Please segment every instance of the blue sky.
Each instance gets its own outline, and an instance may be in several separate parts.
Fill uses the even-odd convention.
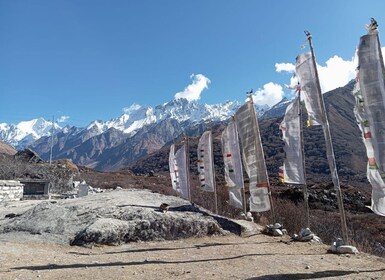
[[[181,0],[102,1],[98,0],[0,0],[0,123],[14,123],[39,117],[49,118],[66,116],[68,125],[84,126],[94,119],[107,120],[117,117],[133,104],[155,106],[169,101],[179,95],[211,104],[232,100],[245,101],[245,92],[252,88],[257,91],[256,102],[273,103],[288,92],[283,85],[290,83],[291,73],[283,70],[290,70],[290,66],[283,63],[294,63],[296,56],[303,51],[300,47],[305,41],[304,29],[312,32],[317,61],[321,68],[323,88],[327,90],[344,83],[352,76],[352,59],[360,36],[366,33],[364,26],[373,17],[378,21],[380,33],[385,23],[385,1],[331,0],[314,1],[200,0],[189,1]]]

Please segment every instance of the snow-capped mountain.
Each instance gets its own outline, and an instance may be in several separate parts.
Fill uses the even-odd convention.
[[[133,105],[125,110],[124,114],[117,118],[108,121],[96,120],[91,122],[88,126],[82,128],[66,126],[62,128],[55,124],[53,140],[53,159],[70,158],[78,164],[102,170],[112,170],[120,168],[141,157],[155,151],[187,131],[193,126],[203,124],[209,121],[213,123],[225,121],[235,114],[241,103],[229,101],[222,104],[207,105],[181,98],[155,107]],[[22,122],[16,125],[0,124],[0,136],[5,142],[13,145],[18,149],[29,147],[35,151],[44,159],[49,159],[51,138],[50,133],[53,124],[43,119],[39,119],[26,122]],[[266,105],[262,106],[255,105],[258,116],[262,115],[270,108]]]
[[[50,135],[52,128],[52,122],[47,121],[42,118],[40,118],[27,121],[23,121],[17,124],[12,124],[0,123],[0,139],[6,143],[11,145],[20,150],[26,147],[31,144],[38,139],[44,136]],[[60,130],[61,128],[58,124],[54,123],[54,130]]]
[[[290,100],[285,97],[281,100],[281,101],[273,106],[267,111],[266,111],[260,119],[264,119],[275,118],[281,116],[283,116],[285,113],[286,109],[288,106],[292,101],[293,100]]]
[[[236,102],[228,101],[222,104],[216,104],[212,105],[204,104],[200,104],[195,101],[189,101],[183,98],[175,99],[167,103],[153,107],[146,107],[135,104],[125,110],[125,113],[118,118],[107,121],[92,121],[87,127],[88,131],[92,129],[95,133],[94,136],[106,132],[108,129],[113,128],[133,136],[138,130],[147,125],[154,124],[166,119],[174,119],[180,123],[188,120],[192,123],[204,122],[208,120],[215,122],[216,121],[223,121],[235,114],[236,110],[240,107],[240,103]],[[256,105],[256,110],[259,116],[269,110],[269,106],[265,105],[262,106]]]

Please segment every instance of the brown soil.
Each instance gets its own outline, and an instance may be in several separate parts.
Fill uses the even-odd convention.
[[[309,243],[289,243],[287,238],[270,237],[261,234],[247,237],[241,237],[233,235],[217,237],[196,238],[173,241],[130,243],[115,247],[107,246],[88,248],[47,243],[38,240],[24,239],[19,236],[2,236],[0,241],[0,279],[102,279],[313,279],[317,278],[328,279],[385,279],[385,263],[384,259],[361,253],[357,255],[338,255],[327,253],[328,245]]]

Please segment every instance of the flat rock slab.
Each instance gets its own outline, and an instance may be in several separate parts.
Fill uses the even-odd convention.
[[[241,232],[240,236],[244,237],[248,237],[254,235],[259,234],[263,231],[264,227],[260,225],[249,221],[243,220],[235,220],[234,222],[240,225],[241,227]]]
[[[187,201],[176,197],[163,195],[146,190],[124,189],[95,194],[75,199],[37,201],[22,201],[0,206],[0,234],[21,233],[19,232],[29,233],[40,237],[45,240],[50,240],[64,244],[81,245],[107,244],[114,245],[133,241],[168,240],[216,235],[225,235],[232,232],[240,235],[244,231],[255,232],[249,222],[243,222],[239,223],[223,217],[213,214],[207,210],[192,205]],[[163,203],[170,205],[168,212],[160,211],[159,207]],[[13,218],[4,218],[11,213]]]

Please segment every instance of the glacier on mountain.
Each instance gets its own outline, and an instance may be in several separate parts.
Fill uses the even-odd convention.
[[[23,121],[17,124],[12,124],[0,123],[0,137],[4,142],[13,146],[18,149],[22,149],[26,147],[41,137],[50,135],[52,128],[52,122],[46,120],[42,118],[39,118],[28,121]],[[54,123],[54,130],[59,130],[62,128],[56,123]]]

